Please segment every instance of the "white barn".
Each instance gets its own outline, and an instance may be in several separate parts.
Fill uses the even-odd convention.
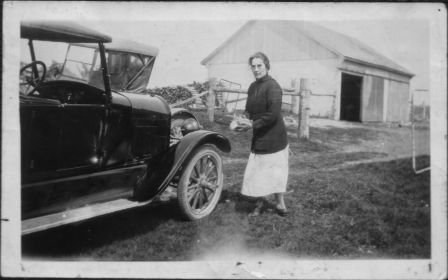
[[[270,75],[279,82],[282,87],[290,88],[292,79],[309,78],[312,94],[310,102],[310,115],[340,120],[368,122],[407,122],[409,118],[410,80],[414,75],[396,63],[356,39],[325,28],[313,23],[300,21],[254,20],[248,22],[244,25],[226,41],[200,62],[207,67],[209,78],[223,79],[240,84],[242,89],[246,89],[254,79],[248,64],[248,57],[256,51],[261,51],[268,55],[271,63]],[[284,96],[284,101],[288,102],[288,98]]]

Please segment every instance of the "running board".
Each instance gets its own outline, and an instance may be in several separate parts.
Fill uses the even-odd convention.
[[[149,204],[152,200],[142,202],[127,200],[129,199],[118,199],[112,201],[94,204],[80,208],[78,208],[57,213],[29,219],[22,221],[22,235],[44,230],[55,227],[84,220],[95,217],[127,209],[143,206]]]

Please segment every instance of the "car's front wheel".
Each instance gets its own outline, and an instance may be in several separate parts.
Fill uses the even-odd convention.
[[[184,217],[190,220],[195,220],[200,219],[210,214],[216,206],[219,200],[223,186],[223,169],[222,160],[213,145],[205,145],[196,150],[185,167],[179,181],[177,193],[178,203]]]

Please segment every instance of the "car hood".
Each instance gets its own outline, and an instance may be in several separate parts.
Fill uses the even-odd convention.
[[[133,110],[143,110],[150,111],[155,113],[164,114],[171,114],[170,108],[166,100],[161,97],[156,95],[140,94],[128,92],[120,92],[120,94],[128,98],[132,106]]]

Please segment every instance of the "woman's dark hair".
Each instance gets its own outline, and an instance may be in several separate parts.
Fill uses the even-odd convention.
[[[264,63],[267,70],[270,70],[270,64],[269,59],[264,53],[260,52],[257,52],[250,56],[248,62],[250,66],[254,58],[258,58],[264,61],[262,62]]]

